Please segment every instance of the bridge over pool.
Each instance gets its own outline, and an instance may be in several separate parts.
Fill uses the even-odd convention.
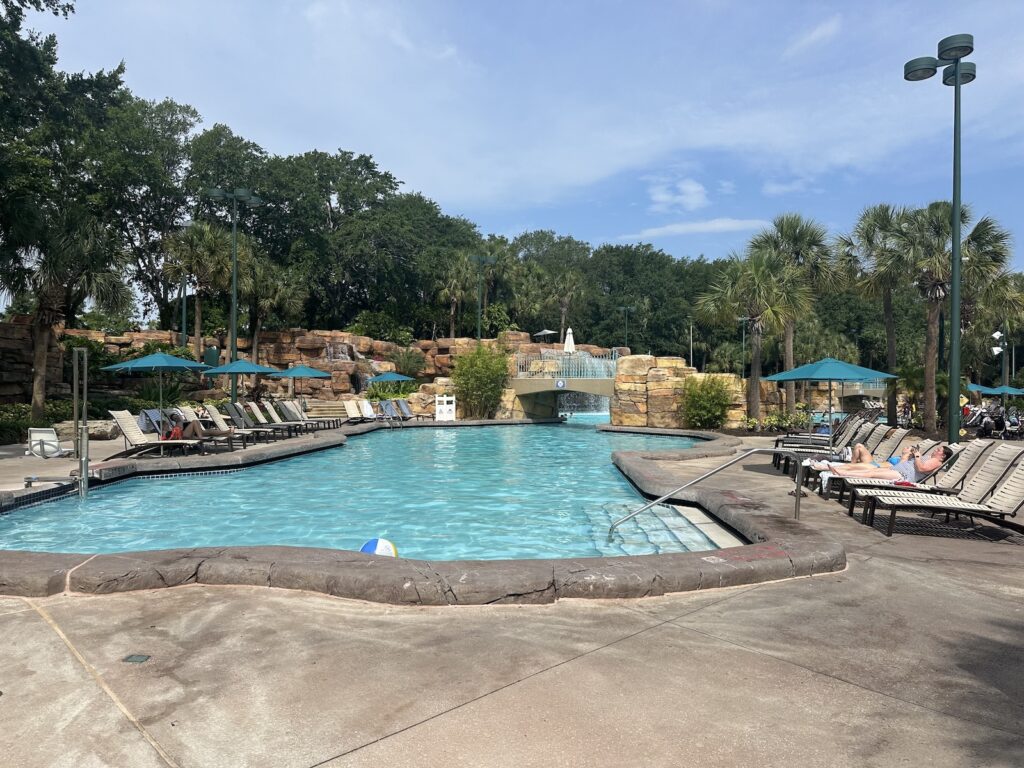
[[[515,356],[516,372],[511,381],[511,387],[521,399],[546,393],[580,392],[603,397],[611,397],[614,389],[614,380],[618,354],[613,352],[598,357],[586,352],[565,353],[553,351],[545,351],[539,354],[520,353]]]

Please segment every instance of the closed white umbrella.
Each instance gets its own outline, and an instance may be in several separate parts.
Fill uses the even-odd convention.
[[[571,327],[567,329],[565,338],[564,347],[564,352],[569,353],[574,353],[576,350],[573,334]]]

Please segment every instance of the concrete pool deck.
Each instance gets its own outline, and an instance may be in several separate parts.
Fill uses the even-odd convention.
[[[44,598],[0,598],[0,718],[0,752],[12,766],[275,766],[663,766],[844,768],[858,766],[1019,767],[1024,719],[1024,548],[1002,541],[902,533],[890,538],[847,517],[839,504],[809,495],[802,507],[803,522],[842,543],[849,561],[846,571],[756,585],[631,600],[568,600],[533,606],[397,607],[260,587],[192,586],[100,596],[67,593]],[[722,473],[718,487],[756,495],[785,495],[792,482],[768,468],[768,457],[756,457]],[[693,477],[722,459],[706,459],[665,468]],[[132,653],[150,657],[139,665],[121,661]]]

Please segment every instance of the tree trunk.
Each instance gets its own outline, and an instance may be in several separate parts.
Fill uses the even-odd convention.
[[[747,391],[748,399],[748,417],[760,420],[760,388],[761,368],[762,338],[760,329],[754,324],[751,328],[750,340],[751,344],[751,368]]]
[[[886,336],[886,354],[887,372],[895,374],[897,365],[896,336],[895,322],[893,313],[891,289],[886,287],[882,293],[883,314]],[[895,427],[897,423],[897,391],[894,379],[887,387],[887,418],[889,425]]]
[[[560,322],[559,343],[564,343],[565,339],[565,331],[566,323],[567,307],[563,306],[562,305],[560,313]]]
[[[453,300],[450,304],[450,317],[449,338],[455,338],[455,320],[456,316],[457,302]]]
[[[31,415],[33,420],[42,420],[45,415],[46,386],[47,361],[49,345],[52,334],[52,326],[44,322],[37,320],[33,327],[33,343],[34,347],[33,364],[33,377]]]
[[[927,308],[927,319],[924,356],[923,407],[923,426],[925,431],[930,434],[935,432],[937,428],[936,404],[937,398],[936,381],[938,346],[937,342],[941,304],[936,302],[929,302]]]
[[[195,356],[198,361],[202,361],[202,322],[201,303],[198,291],[194,296],[194,342]]]
[[[794,345],[795,325],[794,321],[787,321],[784,328],[784,367],[786,371],[794,369]],[[796,411],[795,392],[795,382],[785,382],[786,408],[786,412],[790,415],[794,415]]]

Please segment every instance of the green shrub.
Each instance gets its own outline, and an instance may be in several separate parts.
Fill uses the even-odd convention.
[[[388,359],[395,364],[397,372],[405,376],[416,377],[424,369],[426,358],[423,352],[414,348],[401,348],[389,354]]]
[[[415,391],[418,387],[417,382],[377,382],[370,385],[362,394],[366,399],[373,401],[386,400],[397,398],[403,398]]]
[[[401,346],[409,346],[413,340],[413,333],[410,327],[399,324],[397,320],[385,312],[374,312],[365,309],[357,315],[354,321],[346,330],[351,333],[368,337],[378,340],[392,342]]]
[[[690,428],[701,429],[719,429],[724,425],[728,409],[732,401],[732,396],[729,388],[725,382],[715,377],[704,377],[699,381],[690,378],[686,383],[682,398],[686,423]]]
[[[100,380],[110,380],[112,373],[101,370],[104,367],[120,361],[117,355],[107,351],[106,346],[101,342],[86,338],[70,336],[64,336],[61,341],[64,351],[63,372],[64,382],[72,382],[73,354],[72,350],[76,348],[84,348],[88,350],[88,374],[90,382]]]
[[[503,351],[479,345],[471,352],[456,358],[451,376],[457,400],[462,406],[463,414],[469,419],[484,419],[493,417],[501,401],[502,391],[505,387],[508,379],[508,362]]]
[[[44,418],[36,420],[31,419],[31,408],[29,404],[20,403],[12,404],[0,404],[0,444],[13,444],[24,443],[27,439],[27,431],[29,427],[51,427],[57,422],[73,420],[73,402],[68,399],[53,399],[46,402]],[[116,397],[103,396],[89,399],[89,419],[110,419],[109,410],[127,410],[134,414],[145,408],[158,408],[158,402],[132,397]]]

